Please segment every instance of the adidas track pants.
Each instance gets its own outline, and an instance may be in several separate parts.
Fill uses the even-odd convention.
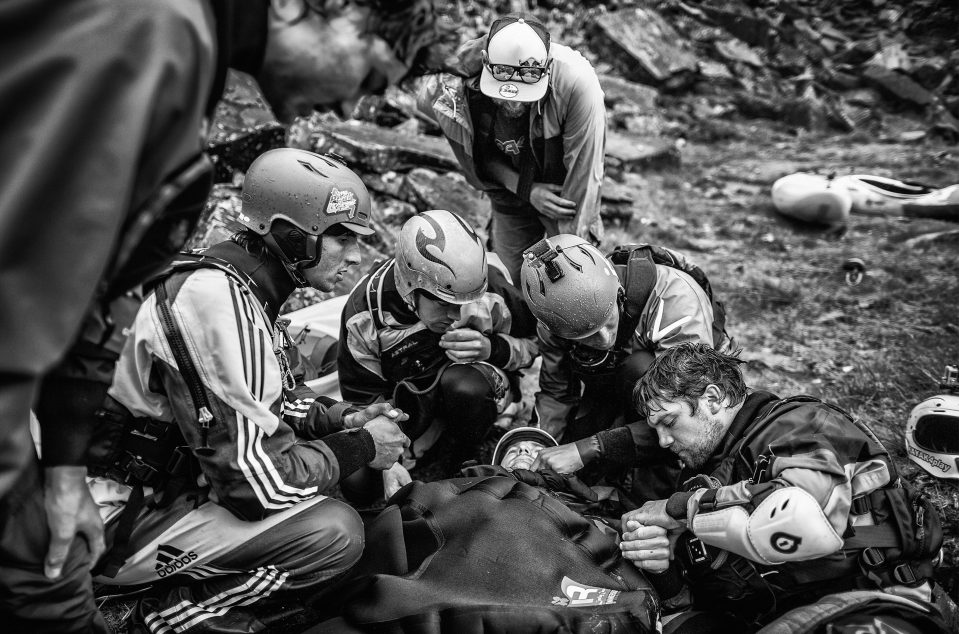
[[[138,518],[131,539],[135,551],[114,578],[95,578],[99,582],[115,585],[157,584],[159,588],[142,601],[137,612],[150,633],[191,632],[255,632],[269,629],[271,615],[277,613],[277,600],[290,591],[310,591],[350,568],[362,555],[364,534],[361,519],[353,509],[338,500],[320,496],[257,522],[244,522],[208,499],[197,505],[194,495],[182,495],[171,506],[161,509],[145,509]],[[114,526],[107,526],[109,540]]]

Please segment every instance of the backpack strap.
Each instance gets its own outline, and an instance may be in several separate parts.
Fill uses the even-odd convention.
[[[616,348],[626,348],[639,323],[644,308],[655,286],[657,275],[650,245],[627,245],[618,247],[610,254],[609,259],[613,264],[625,267],[623,309],[615,343]]]
[[[201,445],[193,451],[196,455],[206,457],[212,456],[215,450],[208,445],[208,436],[210,425],[214,420],[204,386],[180,331],[173,317],[170,305],[170,301],[166,287],[167,280],[163,280],[156,287],[156,303],[161,316],[161,322],[164,333],[169,343],[179,371],[183,377],[190,392],[200,431]]]
[[[383,291],[383,284],[386,272],[395,260],[388,260],[381,265],[372,273],[367,281],[365,291],[368,308],[373,320],[374,325],[377,331],[386,327],[383,317],[382,299]]]

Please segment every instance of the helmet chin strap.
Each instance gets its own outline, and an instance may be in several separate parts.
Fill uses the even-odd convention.
[[[304,261],[296,262],[290,262],[284,250],[271,233],[268,233],[262,236],[265,243],[270,247],[270,251],[275,254],[280,260],[284,268],[290,276],[296,286],[300,288],[308,287],[309,283],[301,270],[315,266],[319,263],[322,252],[322,236],[316,236],[316,254],[312,260],[303,264]]]

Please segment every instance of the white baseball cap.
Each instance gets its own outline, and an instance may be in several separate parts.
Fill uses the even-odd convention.
[[[480,89],[483,94],[493,98],[521,102],[532,102],[540,100],[545,94],[549,86],[548,68],[550,36],[543,24],[531,17],[506,16],[495,21],[491,27],[484,52],[484,62],[480,82]],[[492,71],[498,68],[502,71],[499,80]],[[525,67],[530,71],[522,77],[519,72]]]

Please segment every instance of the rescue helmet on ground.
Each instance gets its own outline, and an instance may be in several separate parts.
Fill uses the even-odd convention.
[[[440,300],[454,304],[465,304],[480,298],[486,290],[488,280],[486,251],[481,240],[472,227],[459,215],[447,210],[428,210],[414,216],[403,225],[396,242],[395,263],[395,278],[398,291],[407,302],[412,303],[413,291],[422,290]]]
[[[622,288],[614,267],[600,251],[583,239],[571,234],[561,234],[540,241],[524,253],[521,271],[521,288],[524,298],[533,314],[552,333],[565,339],[581,339],[598,332],[618,309],[618,301]]]
[[[907,452],[910,459],[931,474],[939,478],[959,480],[959,394],[942,394],[927,399],[915,406],[907,419],[905,437]]]
[[[299,286],[307,286],[300,270],[317,265],[321,255],[320,236],[335,225],[360,235],[372,235],[370,194],[359,176],[334,157],[291,148],[281,148],[262,153],[251,165],[244,178],[241,209],[239,220],[245,227],[262,236],[269,250],[283,262]]]

